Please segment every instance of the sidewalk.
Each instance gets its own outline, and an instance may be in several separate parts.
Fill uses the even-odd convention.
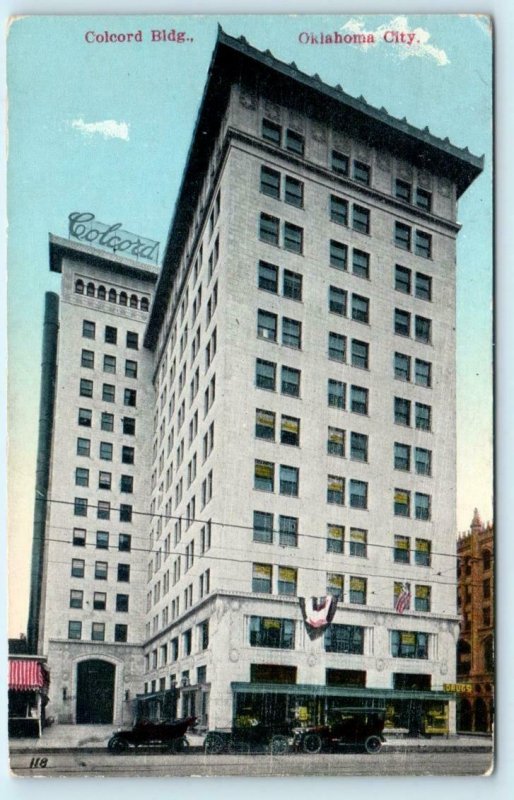
[[[37,739],[27,738],[14,738],[9,740],[9,748],[12,753],[63,752],[71,749],[92,750],[106,750],[108,740],[116,729],[114,725],[60,725],[56,724],[45,730],[41,738]],[[402,752],[413,751],[436,752],[488,752],[492,750],[492,737],[485,735],[481,736],[474,734],[445,737],[437,736],[430,738],[414,738],[394,736],[387,736],[383,746],[383,752]],[[204,736],[188,733],[187,737],[193,752],[200,752],[203,748]]]

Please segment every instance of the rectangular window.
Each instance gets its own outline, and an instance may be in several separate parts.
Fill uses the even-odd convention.
[[[294,596],[296,595],[297,587],[297,571],[295,568],[280,566],[278,568],[278,582],[277,586],[278,594]]]
[[[112,443],[106,442],[100,442],[99,453],[100,459],[107,460],[112,460],[113,448]]]
[[[347,226],[348,222],[348,202],[344,199],[331,194],[330,199],[330,217],[331,221]]]
[[[138,350],[138,332],[127,331],[126,336],[126,348]]]
[[[427,405],[419,403],[415,403],[415,425],[417,429],[427,431],[431,431],[431,407]]]
[[[103,362],[103,371],[109,373],[116,373],[116,357],[111,355],[104,355]]]
[[[353,205],[352,212],[352,226],[354,230],[362,233],[369,234],[370,230],[370,211],[367,209],[357,205]]]
[[[394,332],[399,335],[406,336],[410,336],[410,331],[411,317],[410,313],[399,309],[395,309],[394,314]]]
[[[349,171],[349,157],[336,150],[332,150],[331,159],[331,165],[332,169],[336,174],[341,175],[348,175]]]
[[[116,623],[114,630],[114,642],[127,642],[128,634],[128,626],[125,624]]]
[[[131,535],[120,533],[118,539],[118,550],[124,552],[131,552]]]
[[[365,578],[350,576],[350,596],[349,598],[350,604],[356,604],[365,605],[367,597],[367,581]]]
[[[92,423],[92,411],[88,409],[79,408],[78,415],[78,425],[86,427],[91,427]]]
[[[71,568],[71,576],[77,578],[83,578],[85,569],[85,561],[82,559],[72,559]]]
[[[79,528],[73,528],[73,546],[80,546],[84,547],[86,543],[86,530]]]
[[[296,397],[300,397],[300,378],[301,374],[299,370],[285,366],[283,366],[281,370],[281,393],[289,396]]]
[[[68,638],[75,640],[80,640],[82,636],[82,622],[78,621],[68,621]]]
[[[344,527],[340,525],[328,524],[327,527],[327,552],[332,553],[337,553],[342,554],[344,551]]]
[[[275,413],[257,408],[256,412],[255,435],[258,438],[274,441],[275,439]]]
[[[263,119],[262,124],[262,138],[278,146],[281,146],[282,127],[266,119]]]
[[[280,440],[281,444],[286,444],[295,446],[299,446],[300,424],[300,419],[282,415],[281,419]]]
[[[277,335],[277,315],[259,309],[257,317],[257,336],[260,338],[266,339],[270,341],[276,341]]]
[[[328,382],[327,393],[328,405],[334,408],[343,409],[345,408],[346,394],[346,384],[340,381],[329,378]]]
[[[429,388],[430,388],[431,384],[431,364],[432,363],[417,359],[415,361],[415,384]]]
[[[95,323],[87,320],[83,320],[82,331],[82,335],[84,338],[95,339]]]
[[[253,511],[253,541],[269,544],[273,543],[273,514],[257,511]]]
[[[432,297],[432,279],[428,276],[421,273],[416,273],[415,280],[415,296],[420,299],[428,301],[431,301]]]
[[[330,266],[343,271],[347,269],[347,256],[348,250],[347,245],[334,240],[330,240],[329,260]]]
[[[136,361],[127,359],[125,362],[125,377],[137,379],[138,368],[138,364]]]
[[[126,564],[118,564],[117,569],[117,578],[118,582],[130,582],[130,565]]]
[[[74,515],[79,516],[87,516],[88,509],[88,505],[87,498],[80,498],[76,497],[74,500]]]
[[[406,471],[410,471],[410,453],[411,449],[408,445],[400,443],[395,442],[394,447],[394,468],[398,470]]]
[[[355,626],[336,624],[332,624],[325,631],[324,641],[325,651],[328,652],[363,655],[364,651],[364,628],[359,626]]]
[[[103,580],[107,580],[108,572],[108,566],[107,562],[99,561],[95,561],[95,573],[94,575],[95,579]]]
[[[352,528],[350,529],[349,550],[350,556],[359,557],[367,557],[367,531],[363,529]]]
[[[344,290],[330,285],[329,290],[329,312],[336,314],[343,316],[346,316],[347,310],[347,292]]]
[[[126,406],[135,407],[136,405],[137,395],[136,390],[124,388],[124,405]]]
[[[107,597],[106,593],[100,592],[94,592],[93,599],[93,606],[94,610],[106,610],[106,603]]]
[[[102,388],[102,399],[104,402],[108,402],[115,403],[115,386],[113,385],[103,383]]]
[[[264,261],[259,261],[258,268],[258,288],[275,293],[278,291],[278,267]]]
[[[411,361],[410,357],[404,354],[398,353],[394,353],[394,377],[399,380],[410,381]]]
[[[394,493],[394,514],[397,516],[406,517],[410,517],[410,492],[400,488],[395,488]]]
[[[287,270],[284,270],[283,277],[283,296],[294,300],[301,301],[302,299],[302,275],[298,273]]]
[[[339,505],[344,505],[344,478],[340,476],[329,475],[327,481],[327,503]]]
[[[125,594],[116,594],[116,612],[124,613],[128,612],[129,608],[129,595]]]
[[[290,318],[283,317],[282,322],[282,344],[297,349],[301,349],[301,322]]]
[[[352,271],[354,275],[362,278],[369,279],[369,272],[370,274],[369,264],[370,258],[368,253],[357,249],[353,249],[352,256]]]
[[[99,489],[110,490],[112,482],[112,473],[104,471],[99,471],[98,487]]]
[[[105,334],[104,338],[106,343],[111,344],[117,344],[117,328],[110,326],[105,326]]]
[[[430,343],[431,339],[431,320],[416,315],[415,320],[415,336],[416,340],[425,343]]]
[[[395,581],[393,587],[393,608],[400,613],[410,609],[411,605],[411,595],[410,591],[411,587],[410,583],[406,582]]]
[[[133,476],[127,475],[121,475],[120,480],[120,491],[126,493],[133,493],[133,483],[134,481]]]
[[[414,251],[416,255],[429,259],[432,254],[432,236],[422,231],[416,230],[415,235],[415,244]]]
[[[252,591],[255,592],[271,594],[272,590],[272,566],[267,564],[260,564],[254,563],[252,569]]]
[[[297,497],[299,489],[299,472],[298,468],[285,465],[280,465],[280,477],[279,490],[280,494]]]
[[[101,430],[109,432],[114,432],[114,415],[106,412],[102,412],[101,417]]]
[[[406,294],[411,294],[411,270],[397,264],[395,267],[395,290],[399,291]]]
[[[129,464],[134,464],[134,448],[129,446],[122,446],[121,453],[121,459],[122,463]]]
[[[328,345],[328,358],[344,363],[346,359],[346,337],[334,332],[329,332]]]
[[[261,212],[260,218],[259,231],[259,238],[263,241],[278,246],[279,242],[279,219]]]
[[[396,178],[395,185],[395,197],[405,202],[410,203],[412,194],[412,188],[411,184]]]
[[[370,185],[370,172],[371,174],[370,166],[360,161],[354,160],[353,163],[353,179],[362,183],[366,185]]]
[[[283,649],[294,649],[295,645],[295,621],[288,619],[283,619],[252,616],[250,619],[249,631],[250,637],[250,646],[255,647],[263,647]]]
[[[96,531],[96,549],[109,549],[109,533],[106,531]]]
[[[430,566],[431,562],[431,544],[430,540],[422,539],[415,539],[415,564],[418,566]]]
[[[368,462],[368,437],[367,435],[355,432],[351,432],[350,439],[350,458],[357,461]]]
[[[84,397],[93,398],[93,380],[81,379],[80,380],[79,392],[80,396]]]
[[[256,375],[255,379],[257,387],[274,391],[276,387],[276,363],[271,362],[260,359],[256,359]]]
[[[430,612],[431,608],[431,587],[424,585],[416,585],[415,589],[414,606],[414,610],[418,612]]]
[[[393,630],[391,633],[391,653],[393,657],[407,658],[428,659],[428,633],[405,631]]]
[[[396,246],[404,250],[410,251],[411,247],[411,228],[404,224],[399,222],[395,222],[394,235],[394,242]]]
[[[352,320],[365,323],[369,323],[369,299],[359,295],[353,294],[352,297]]]
[[[402,535],[394,535],[394,548],[393,555],[395,563],[401,563],[406,564],[410,563],[410,538]]]
[[[344,593],[344,576],[341,574],[332,573],[328,573],[326,581],[326,594],[336,597],[342,600]]]
[[[69,604],[71,608],[83,608],[83,590],[70,590],[70,602]]]
[[[333,427],[328,427],[327,448],[327,454],[344,457],[345,453],[345,430]]]
[[[81,365],[83,368],[87,368],[94,369],[94,352],[86,349],[82,349],[81,354]]]
[[[119,512],[119,517],[120,521],[125,522],[132,522],[132,506],[127,504],[120,503]]]
[[[286,129],[285,146],[286,149],[298,155],[303,155],[304,151],[304,137],[300,134],[293,131],[289,129]]]
[[[431,200],[432,196],[430,192],[417,188],[415,194],[415,205],[427,212],[431,212]]]
[[[355,508],[367,509],[368,505],[368,483],[366,482],[352,479],[350,482],[350,507]]]
[[[297,547],[298,541],[298,519],[294,517],[279,515],[279,545],[282,547]]]
[[[284,222],[284,238],[283,245],[286,250],[299,254],[303,254],[303,228],[300,227],[288,222]]]
[[[91,630],[91,641],[105,641],[105,623],[93,622]]]
[[[77,440],[77,445],[76,449],[77,455],[84,456],[90,456],[90,445],[91,443],[89,439],[79,437]]]
[[[405,398],[394,397],[394,422],[401,425],[410,426],[411,402]]]
[[[135,418],[129,417],[122,417],[122,430],[123,434],[130,435],[135,435],[136,423]]]
[[[261,166],[260,187],[261,193],[279,199],[280,197],[280,173],[265,166]]]
[[[274,492],[274,463],[259,460],[255,460],[254,471],[254,488],[263,491]]]
[[[294,206],[302,208],[303,206],[304,183],[290,176],[285,176],[285,181],[284,198],[285,202]]]
[[[416,519],[426,521],[430,519],[431,513],[431,507],[430,496],[425,494],[419,493],[415,493],[415,515]]]
[[[352,339],[351,346],[351,362],[352,366],[364,369],[369,369],[369,344],[361,341]]]

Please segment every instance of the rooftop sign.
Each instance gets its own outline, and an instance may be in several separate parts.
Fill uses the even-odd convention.
[[[123,254],[136,259],[142,259],[158,265],[159,242],[141,237],[135,234],[122,230],[122,222],[109,225],[99,222],[91,212],[71,212],[69,216],[69,238],[74,239],[117,254]]]

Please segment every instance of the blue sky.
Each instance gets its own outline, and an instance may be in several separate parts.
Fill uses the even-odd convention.
[[[102,222],[122,222],[126,229],[164,243],[215,41],[218,18],[228,34],[245,35],[253,45],[320,77],[329,84],[341,84],[346,91],[411,122],[487,158],[484,173],[465,194],[459,205],[459,222],[464,226],[458,241],[458,529],[467,528],[476,504],[485,520],[492,517],[492,466],[491,323],[492,294],[491,173],[491,37],[485,18],[466,16],[364,16],[332,17],[73,17],[26,18],[11,25],[8,44],[9,120],[8,270],[10,490],[10,573],[16,577],[16,593],[11,602],[12,633],[25,628],[37,434],[42,316],[45,290],[58,290],[59,279],[48,270],[48,232],[66,236],[68,214],[74,210],[91,210]],[[299,33],[342,30],[416,30],[420,43],[411,49],[382,43],[369,47],[300,45]],[[86,44],[86,31],[135,31],[141,29],[146,40],[139,44]],[[185,29],[194,42],[179,44],[149,41],[151,29]]]

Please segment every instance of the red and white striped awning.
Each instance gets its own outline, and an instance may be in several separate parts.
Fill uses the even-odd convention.
[[[8,685],[10,690],[27,691],[34,691],[39,690],[48,685],[48,674],[41,663],[36,660],[9,659],[9,674]]]

